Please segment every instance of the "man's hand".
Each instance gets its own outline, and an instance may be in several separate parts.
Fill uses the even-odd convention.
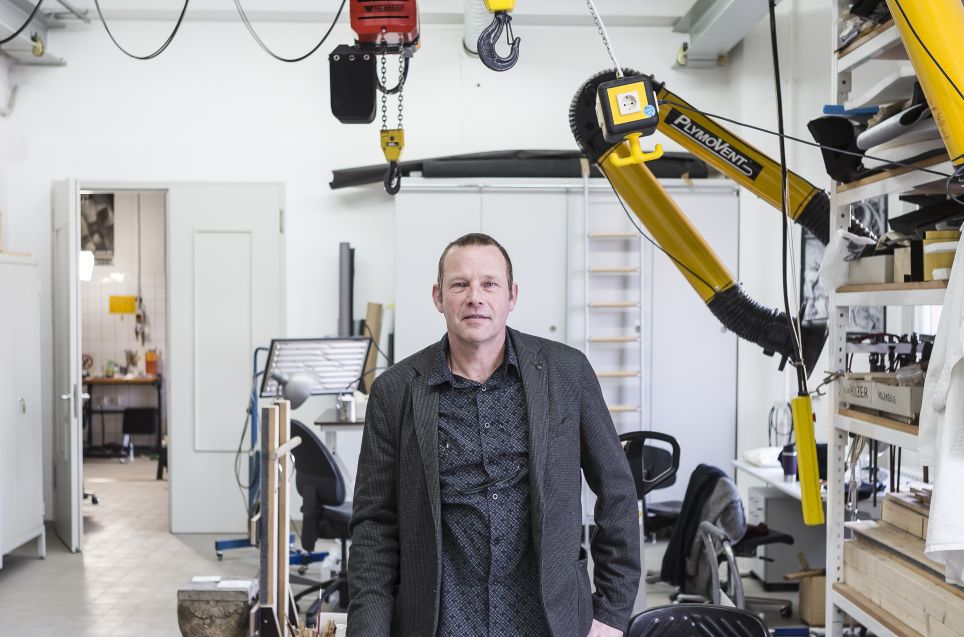
[[[623,632],[594,619],[587,637],[623,637]]]

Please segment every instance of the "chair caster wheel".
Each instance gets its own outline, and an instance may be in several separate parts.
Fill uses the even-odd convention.
[[[789,618],[793,615],[791,606],[786,606],[788,607],[781,608],[780,613],[781,617],[785,618]]]
[[[224,555],[223,552],[219,551],[216,552],[216,557],[219,562],[224,560],[223,559]]]
[[[99,500],[97,496],[92,496],[91,501],[93,505],[99,505]]]
[[[304,575],[307,571],[308,570],[307,566],[303,565],[298,568],[298,571],[299,575]]]

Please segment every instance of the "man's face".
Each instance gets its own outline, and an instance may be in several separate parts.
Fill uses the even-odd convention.
[[[499,337],[504,331],[508,315],[517,303],[518,285],[509,286],[505,261],[500,250],[494,246],[453,247],[445,257],[441,289],[438,284],[433,286],[433,299],[436,307],[445,317],[449,338],[459,340],[466,344],[480,345]]]

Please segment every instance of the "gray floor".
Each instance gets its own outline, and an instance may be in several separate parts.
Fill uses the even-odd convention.
[[[155,464],[139,457],[133,464],[120,465],[116,460],[88,460],[85,464],[85,487],[97,495],[101,503],[96,506],[84,503],[85,534],[83,553],[69,554],[49,527],[47,559],[32,558],[33,546],[27,546],[4,558],[4,566],[0,573],[0,635],[40,637],[179,637],[176,613],[176,590],[195,575],[249,578],[257,575],[257,553],[253,548],[227,552],[222,562],[217,562],[212,545],[219,535],[171,535],[168,530],[168,482],[154,480]],[[647,585],[647,607],[665,604],[672,589],[663,583]],[[661,562],[666,542],[646,545],[648,567],[655,570]],[[785,620],[768,613],[767,620],[771,626],[800,624],[792,619]],[[760,586],[747,577],[747,594],[760,594]],[[796,593],[774,594],[796,600]],[[308,576],[320,577],[317,571],[309,571]]]

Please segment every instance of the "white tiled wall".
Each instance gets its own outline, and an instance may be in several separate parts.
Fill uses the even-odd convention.
[[[96,265],[90,282],[81,282],[82,351],[93,358],[92,376],[104,376],[107,360],[114,360],[118,366],[126,365],[125,349],[139,352],[138,371],[143,374],[145,367],[145,351],[155,349],[159,351],[159,371],[163,376],[166,350],[165,200],[164,193],[140,194],[141,222],[141,294],[147,322],[147,336],[142,347],[135,337],[135,314],[109,314],[109,300],[111,296],[136,296],[138,288],[137,219],[138,194],[116,193],[115,198],[115,251],[113,265]],[[153,407],[156,403],[156,389],[151,386],[125,388],[97,386],[92,393],[92,407],[98,408]],[[102,439],[107,442],[120,442],[122,437],[121,414],[95,415],[93,419],[93,444],[100,445]],[[152,436],[133,436],[134,447],[153,445]],[[166,410],[162,408],[162,430],[166,431]]]

